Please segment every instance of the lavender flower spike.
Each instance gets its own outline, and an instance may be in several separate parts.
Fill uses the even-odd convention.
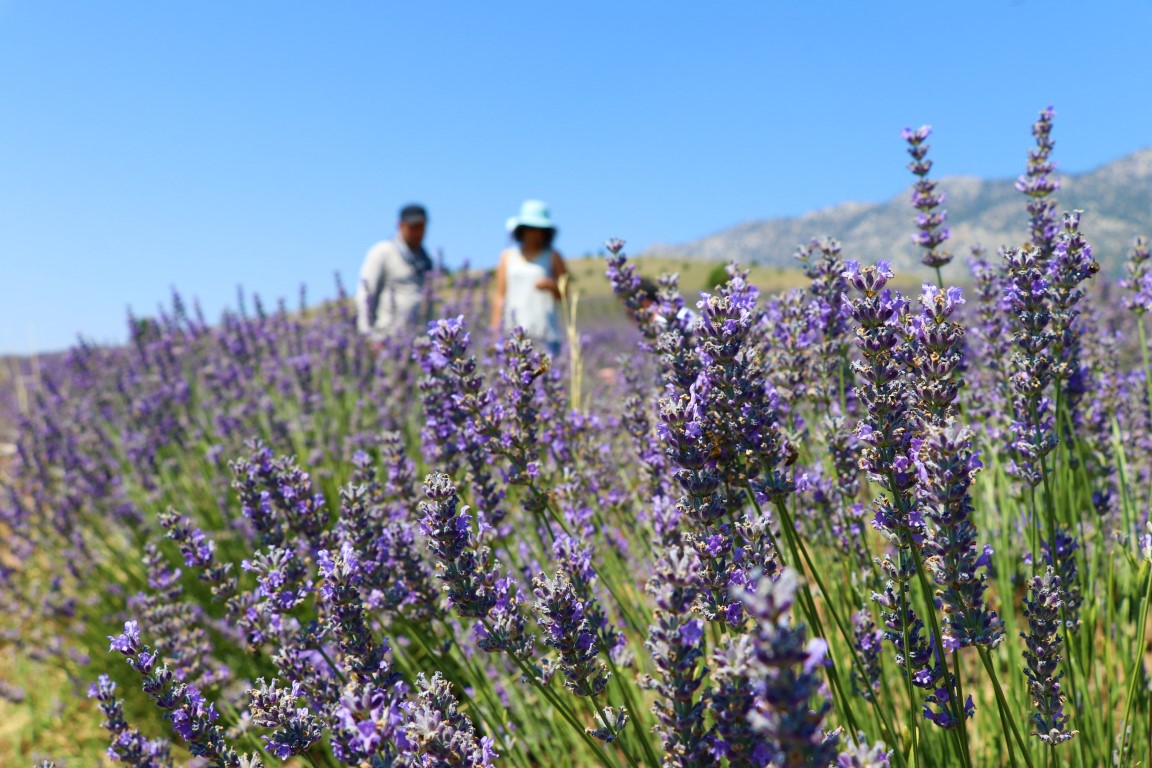
[[[437,570],[453,608],[463,617],[484,618],[497,603],[496,572],[491,567],[491,552],[485,547],[472,549],[471,516],[464,510],[458,510],[459,501],[451,477],[442,473],[434,473],[427,476],[422,490],[429,499],[420,503],[421,517],[420,521],[421,531],[428,537],[430,550],[437,560]]]
[[[651,652],[656,674],[642,679],[642,685],[656,692],[657,698],[652,710],[658,721],[656,730],[663,744],[667,766],[709,766],[710,757],[704,727],[704,699],[709,696],[708,667],[700,662],[704,656],[703,621],[689,616],[690,607],[698,595],[702,564],[693,549],[676,545],[667,548],[654,567],[655,573],[648,583],[648,591],[653,595],[657,609],[644,646]],[[697,694],[703,686],[702,696]]]
[[[324,729],[320,720],[307,706],[297,706],[298,700],[303,696],[299,682],[295,682],[288,688],[278,687],[275,682],[269,684],[262,678],[257,680],[257,687],[249,690],[253,723],[258,726],[275,729],[273,733],[263,736],[269,751],[281,760],[304,753],[321,738]]]
[[[1133,296],[1125,296],[1124,301],[1125,305],[1128,310],[1138,315],[1152,312],[1152,253],[1149,249],[1147,237],[1136,237],[1128,255],[1128,259],[1125,266],[1126,276],[1121,282],[1122,286],[1132,292]]]
[[[560,573],[552,579],[539,574],[532,583],[536,599],[535,608],[540,617],[539,622],[545,634],[545,642],[560,652],[559,667],[565,678],[565,687],[578,696],[597,696],[606,688],[609,675],[604,664],[597,659],[596,639],[585,615],[583,603],[577,598],[571,582]]]
[[[862,609],[852,616],[854,645],[861,662],[861,668],[853,670],[853,681],[856,694],[869,701],[874,701],[875,693],[879,690],[881,673],[880,656],[884,635],[883,631],[878,629],[868,609]]]
[[[165,740],[147,740],[136,728],[130,728],[124,718],[122,701],[115,694],[117,685],[106,675],[100,675],[97,681],[90,686],[87,696],[96,700],[105,717],[103,728],[111,734],[112,738],[107,754],[114,761],[141,768],[172,768],[169,743]]]
[[[969,491],[974,476],[982,467],[977,453],[971,446],[974,439],[970,429],[949,423],[945,425],[931,425],[920,442],[915,461],[921,478],[918,494],[926,516],[934,523],[924,548],[945,616],[942,640],[945,650],[953,650],[972,645],[994,648],[1002,639],[1003,627],[999,615],[984,602],[985,575],[978,570],[989,565],[991,549],[977,547],[977,530],[972,520],[973,508]]]
[[[432,768],[436,766],[458,766],[462,768],[491,768],[494,759],[498,756],[493,749],[493,738],[486,736],[478,739],[471,720],[459,711],[457,701],[451,692],[449,683],[437,671],[429,681],[422,673],[417,677],[418,704],[408,705],[409,719],[405,729],[405,736],[410,745],[412,760],[408,765]]]
[[[1031,243],[1040,253],[1040,262],[1046,262],[1054,250],[1058,229],[1055,213],[1056,201],[1049,197],[1060,188],[1060,182],[1054,178],[1055,165],[1050,158],[1055,143],[1050,139],[1054,109],[1050,106],[1040,112],[1039,119],[1032,125],[1032,133],[1036,141],[1035,148],[1029,150],[1027,173],[1019,177],[1015,185],[1016,189],[1028,197],[1027,209],[1030,215]]]
[[[926,178],[933,163],[927,159],[928,145],[923,143],[931,133],[931,127],[926,125],[916,130],[905,128],[901,135],[909,145],[908,152],[912,159],[907,168],[917,177],[911,199],[913,206],[919,213],[916,222],[918,231],[911,239],[925,251],[920,261],[925,265],[938,270],[952,261],[952,255],[939,247],[950,238],[950,230],[943,225],[947,218],[947,211],[938,208],[944,201],[944,194],[936,191],[936,182]]]
[[[791,611],[799,583],[798,572],[786,568],[775,580],[764,577],[758,578],[754,591],[744,591],[739,596],[756,625],[752,638],[753,654],[751,665],[755,680],[756,700],[749,717],[753,726],[764,738],[752,757],[759,764],[769,763],[786,768],[830,765],[837,757],[838,732],[824,733],[823,721],[833,705],[822,692],[821,678],[817,670],[824,662],[828,644],[821,638],[808,638],[805,626],[791,621]]]
[[[1020,633],[1027,647],[1023,653],[1027,666],[1025,672],[1031,697],[1036,710],[1030,718],[1037,729],[1031,733],[1050,746],[1071,740],[1078,732],[1065,728],[1069,718],[1063,707],[1066,698],[1059,681],[1062,676],[1058,669],[1061,658],[1060,647],[1062,640],[1060,634],[1061,584],[1059,578],[1049,566],[1044,576],[1032,578],[1029,585],[1029,595],[1024,602],[1024,613],[1028,620],[1029,633]]]
[[[130,657],[136,655],[140,645],[140,635],[137,621],[130,620],[125,622],[124,626],[124,630],[120,635],[114,636],[107,636],[111,643],[109,650],[118,652]]]

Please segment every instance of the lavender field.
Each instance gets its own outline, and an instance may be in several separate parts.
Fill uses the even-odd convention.
[[[17,422],[14,456],[0,459],[0,596],[5,646],[2,717],[22,725],[0,741],[3,766],[499,766],[898,766],[1137,766],[1152,762],[1152,667],[1148,631],[1152,586],[1152,378],[1145,316],[1152,310],[1152,259],[1135,231],[1123,278],[1101,271],[1092,251],[1092,217],[1059,208],[1050,109],[1040,113],[1018,188],[1030,241],[950,254],[944,202],[932,178],[926,128],[905,131],[915,184],[907,227],[924,253],[919,273],[894,275],[884,254],[851,253],[827,236],[799,249],[806,286],[773,293],[732,264],[726,282],[703,294],[668,274],[650,303],[621,241],[610,240],[602,271],[628,321],[582,327],[555,361],[520,333],[497,339],[486,333],[487,281],[464,271],[428,291],[436,321],[373,348],[357,334],[349,301],[270,309],[250,297],[216,324],[177,297],[161,317],[132,319],[125,347],[78,346],[37,374],[35,387],[4,406]],[[955,259],[971,267],[965,286],[945,285],[940,270]]]

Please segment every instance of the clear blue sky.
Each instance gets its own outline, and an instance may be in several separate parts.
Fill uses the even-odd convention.
[[[657,242],[683,242],[751,219],[798,214],[846,200],[884,200],[910,184],[899,129],[930,122],[937,173],[1011,177],[1023,169],[1031,121],[1044,105],[1056,105],[1056,156],[1062,170],[1082,172],[1152,143],[1152,1],[810,2],[437,2],[433,0],[361,2],[0,0],[0,352],[59,349],[82,334],[97,341],[122,340],[126,306],[146,315],[166,300],[172,287],[200,299],[211,317],[233,302],[237,287],[294,301],[302,282],[313,301],[334,295],[333,272],[351,285],[367,247],[394,232],[396,208],[411,199],[426,203],[431,215],[427,243],[453,264],[491,265],[507,238],[502,225],[526,196],[548,200],[561,227],[557,246],[569,256],[595,251],[608,236],[624,237],[633,253]]]

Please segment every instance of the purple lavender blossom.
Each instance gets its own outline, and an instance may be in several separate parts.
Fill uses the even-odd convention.
[[[182,738],[192,756],[213,759],[220,768],[253,768],[260,765],[258,758],[237,753],[227,742],[223,729],[217,722],[219,716],[213,703],[205,699],[198,688],[178,682],[166,664],[156,669],[156,654],[150,647],[141,644],[139,631],[135,621],[128,621],[123,635],[113,638],[113,648],[126,656],[130,666],[141,675],[143,689],[171,722],[173,731]],[[111,696],[111,688],[98,683],[95,691],[97,699]]]
[[[123,716],[123,702],[115,696],[116,684],[106,675],[100,675],[97,681],[88,688],[88,697],[96,700],[105,718],[102,726],[112,735],[112,741],[107,751],[109,758],[136,768],[170,768],[173,764],[170,755],[170,746],[166,740],[147,740],[137,729],[129,727]]]
[[[907,318],[907,330],[912,343],[905,362],[909,369],[920,426],[930,425],[941,426],[956,414],[956,401],[963,382],[957,373],[963,358],[964,327],[950,319],[957,309],[965,303],[960,287],[943,289],[931,284],[924,284],[919,300],[922,312]]]
[[[332,710],[331,743],[333,752],[338,759],[347,764],[358,764],[375,760],[385,765],[396,759],[398,744],[405,743],[403,733],[404,714],[401,708],[402,696],[397,696],[395,692],[383,689],[370,682],[348,684],[340,694]]]
[[[437,560],[437,571],[452,606],[462,617],[485,618],[498,601],[495,586],[498,576],[491,562],[491,553],[487,547],[472,548],[471,516],[458,508],[459,501],[449,475],[435,472],[426,478],[423,491],[429,500],[420,503],[421,518],[420,522],[421,530],[429,540],[429,548]]]
[[[1126,275],[1120,284],[1134,295],[1124,297],[1125,308],[1140,316],[1152,311],[1152,253],[1149,249],[1147,237],[1136,237],[1125,265]]]
[[[564,686],[576,696],[596,697],[604,692],[610,675],[602,661],[598,659],[596,638],[584,612],[584,604],[577,598],[571,582],[560,573],[551,578],[540,574],[533,581],[533,590],[536,597],[535,607],[545,643],[559,651],[558,668],[564,674]]]
[[[1020,462],[1008,467],[1034,488],[1042,481],[1042,461],[1058,444],[1051,402],[1045,393],[1048,384],[1055,378],[1054,361],[1048,349],[1052,339],[1049,284],[1038,251],[1034,249],[1016,250],[1002,250],[1008,273],[1005,298],[1015,318],[1013,340],[1018,348],[1011,360],[1011,378],[1014,420],[1011,425],[1013,436],[1009,445]]]
[[[648,495],[658,505],[657,499],[666,499],[670,494],[670,480],[666,457],[660,446],[652,413],[644,395],[640,394],[643,386],[628,365],[622,360],[620,366],[624,371],[629,388],[638,391],[626,398],[623,403],[621,421],[632,440],[635,454],[644,470],[650,491]],[[666,515],[654,513],[649,518],[658,537],[664,543],[673,543],[678,535],[675,526],[665,526]],[[667,508],[661,505],[661,511]]]
[[[412,527],[392,517],[381,496],[381,487],[368,467],[363,467],[356,473],[361,484],[350,484],[340,489],[340,512],[334,531],[341,548],[350,547],[358,553],[357,578],[371,610],[391,613],[406,605],[414,605],[416,611],[431,615],[437,590],[431,584],[431,573],[418,554]],[[409,584],[409,576],[415,577]]]
[[[890,579],[883,593],[871,596],[881,607],[887,638],[896,650],[896,660],[912,684],[928,691],[924,716],[945,729],[959,724],[952,695],[954,684],[936,648],[936,637],[923,638],[923,624],[912,607],[909,583],[916,575],[918,557],[925,545],[927,530],[917,488],[921,476],[916,464],[920,436],[926,424],[948,417],[956,391],[951,377],[957,361],[953,350],[958,333],[947,319],[960,299],[957,295],[926,285],[922,315],[908,321],[908,330],[901,321],[908,303],[884,287],[893,275],[887,262],[864,268],[849,260],[844,277],[863,294],[852,303],[852,314],[859,325],[856,342],[864,358],[854,363],[859,382],[858,393],[868,416],[858,424],[856,434],[862,446],[860,465],[887,492],[874,500],[874,526],[897,546],[897,562],[886,556],[880,565]]]
[[[797,451],[786,436],[779,397],[769,378],[759,338],[758,290],[747,283],[747,272],[731,266],[728,281],[717,295],[702,294],[695,352],[700,372],[685,392],[670,383],[659,405],[661,421],[657,431],[664,441],[669,462],[677,467],[675,476],[683,492],[678,505],[683,525],[683,539],[703,561],[700,609],[706,618],[740,625],[743,611],[729,593],[730,584],[746,570],[736,555],[735,526],[723,518],[739,520],[745,497],[739,490],[748,489],[763,502],[781,502],[794,488],[790,467],[797,459]]]
[[[918,233],[912,236],[913,241],[925,251],[920,261],[925,265],[938,270],[952,261],[952,254],[939,248],[950,238],[949,229],[943,225],[947,218],[947,211],[938,208],[944,201],[944,194],[936,191],[936,183],[927,177],[933,163],[927,157],[929,146],[924,143],[931,133],[931,127],[926,125],[914,130],[906,127],[902,132],[902,136],[909,146],[907,151],[913,160],[907,167],[917,178],[912,195],[913,207],[919,212],[916,222]]]
[[[474,625],[477,645],[480,649],[490,653],[505,652],[522,662],[526,662],[532,659],[535,651],[534,636],[528,632],[526,620],[523,611],[523,601],[518,583],[508,574],[495,580],[494,584],[496,600],[485,621]]]
[[[120,635],[114,636],[107,636],[111,643],[109,650],[118,652],[130,657],[136,655],[140,646],[140,635],[137,621],[130,620],[125,622],[124,626],[124,630]]]
[[[852,398],[853,379],[849,356],[851,346],[849,325],[850,311],[847,299],[848,283],[844,277],[845,263],[841,253],[841,244],[833,238],[813,240],[796,254],[805,267],[805,274],[811,280],[809,291],[815,301],[819,341],[812,357],[819,373],[819,382],[815,386],[817,399],[829,406],[837,402],[843,410]]]
[[[318,553],[317,561],[322,579],[318,592],[326,611],[324,623],[328,636],[335,640],[340,652],[340,660],[345,671],[359,681],[372,681],[380,688],[388,690],[396,687],[400,677],[391,668],[386,656],[388,649],[387,643],[377,642],[370,628],[360,588],[361,568],[358,554],[350,544],[345,543],[337,554],[322,550]]]
[[[979,396],[972,396],[965,404],[966,413],[970,414],[971,422],[984,424],[991,439],[996,442],[1007,423],[1003,415],[1008,409],[1006,404],[1010,397],[1007,364],[1011,354],[1011,336],[1006,327],[1006,318],[1000,310],[1004,276],[988,262],[983,246],[973,246],[969,263],[977,299],[977,319],[969,328],[972,338],[967,351],[972,359],[981,361],[981,365],[971,367],[968,373],[972,391],[979,392]]]
[[[626,709],[622,707],[618,709],[607,706],[595,713],[596,727],[586,729],[587,733],[597,739],[606,743],[615,742],[630,720]]]
[[[289,612],[301,605],[313,590],[312,581],[307,578],[308,572],[306,565],[292,549],[273,547],[256,553],[251,560],[244,560],[241,567],[244,571],[256,574],[258,582],[257,596],[266,604],[269,611],[280,614]]]
[[[421,340],[417,354],[426,375],[419,383],[426,424],[421,432],[425,448],[432,460],[454,473],[460,467],[468,467],[469,485],[482,511],[491,524],[498,525],[507,513],[503,506],[504,493],[497,485],[492,464],[492,442],[500,440],[500,427],[494,394],[477,371],[477,360],[469,350],[470,338],[463,316],[431,323],[428,338]]]
[[[707,682],[709,669],[699,661],[704,658],[703,621],[689,617],[689,610],[697,594],[701,564],[699,558],[689,549],[672,545],[654,566],[655,575],[648,581],[648,590],[655,598],[656,610],[645,645],[652,655],[656,674],[641,679],[641,684],[658,694],[652,709],[657,719],[656,731],[664,747],[665,764],[682,768],[701,768],[714,764],[704,726],[704,706],[711,693]]]
[[[870,612],[865,608],[852,615],[854,643],[857,655],[861,662],[861,667],[853,670],[853,681],[856,693],[871,702],[880,686],[881,666],[880,662],[881,642],[885,634],[876,627]]]
[[[323,722],[307,707],[298,706],[302,694],[301,685],[297,681],[288,687],[280,687],[261,678],[257,680],[257,686],[248,691],[252,721],[258,727],[275,729],[271,734],[263,735],[268,751],[281,760],[304,753],[323,736]]]
[[[1031,718],[1036,730],[1031,733],[1045,743],[1053,746],[1072,739],[1078,732],[1065,730],[1069,717],[1064,711],[1065,696],[1059,681],[1063,674],[1057,671],[1061,659],[1060,646],[1062,642],[1059,629],[1062,590],[1059,578],[1050,566],[1044,575],[1031,579],[1029,583],[1029,596],[1024,599],[1024,614],[1028,620],[1029,632],[1021,634],[1026,646],[1023,653],[1027,666],[1025,674],[1035,710]]]
[[[207,538],[201,529],[195,527],[187,516],[177,515],[174,511],[170,510],[160,515],[159,521],[166,530],[168,538],[176,542],[180,549],[186,566],[202,569],[208,569],[214,564],[215,542]]]
[[[1054,541],[1046,539],[1041,541],[1043,563],[1052,570],[1057,578],[1057,587],[1060,592],[1061,615],[1068,629],[1074,630],[1080,625],[1079,612],[1083,599],[1075,552],[1080,549],[1079,541],[1065,529],[1056,527]]]
[[[699,372],[699,362],[695,353],[698,318],[687,307],[679,289],[679,276],[674,274],[657,277],[658,312],[663,329],[656,341],[656,350],[659,354],[662,378],[666,384],[682,389],[689,388]]]
[[[836,398],[836,393],[825,384],[821,393],[817,388],[825,379],[819,369],[826,367],[826,362],[817,357],[821,349],[817,346],[822,324],[819,304],[809,299],[807,292],[797,288],[786,292],[776,299],[769,302],[759,323],[768,329],[769,338],[764,344],[771,347],[774,359],[768,374],[781,401],[796,410],[807,400],[827,397]]]
[[[290,531],[304,536],[313,547],[329,546],[327,528],[329,515],[323,496],[313,490],[311,477],[290,458],[275,457],[270,449],[259,441],[248,442],[250,457],[232,463],[233,487],[240,497],[243,514],[249,520],[256,531],[260,545],[282,544],[287,538]]]
[[[606,654],[625,643],[625,638],[612,625],[594,591],[598,578],[592,564],[592,549],[579,540],[566,534],[559,534],[554,541],[552,549],[555,562],[571,584],[575,596],[582,604],[584,613],[598,649]]]
[[[492,738],[487,736],[478,738],[470,719],[459,711],[456,699],[452,694],[449,684],[438,671],[430,680],[421,673],[416,682],[418,701],[407,708],[407,722],[404,728],[405,739],[409,746],[407,753],[412,756],[412,765],[424,768],[436,768],[449,765],[464,768],[491,768],[496,755]]]
[[[655,304],[641,289],[641,279],[634,264],[629,263],[622,250],[624,242],[617,240],[608,242],[610,254],[606,273],[615,294],[623,300],[625,310],[642,335],[641,348],[659,354],[664,382],[679,389],[687,389],[696,377],[698,363],[694,354],[695,325],[680,294],[677,274],[663,275],[657,280],[658,289]]]
[[[730,638],[711,655],[712,677],[715,684],[710,693],[709,705],[716,722],[708,734],[711,753],[718,760],[727,759],[730,765],[757,765],[758,761],[753,759],[761,742],[761,737],[748,716],[756,707],[756,694],[752,677],[754,654],[752,638],[745,633]]]
[[[801,766],[826,766],[837,758],[838,732],[825,733],[822,722],[833,706],[822,689],[821,676],[816,670],[823,665],[828,644],[820,638],[809,638],[805,626],[791,621],[791,612],[799,582],[797,572],[786,568],[776,579],[760,578],[752,589],[738,593],[756,624],[751,636],[752,652],[748,667],[753,681],[755,701],[749,717],[752,726],[762,738],[753,755],[753,760],[760,764],[771,764],[789,768]]]
[[[948,671],[943,660],[936,651],[936,637],[923,637],[924,624],[910,604],[910,596],[905,584],[898,585],[889,580],[883,593],[873,593],[872,600],[880,606],[885,629],[884,636],[896,650],[895,659],[898,666],[904,669],[914,686],[930,692],[925,699],[923,715],[939,727],[947,729],[959,725],[954,713]],[[890,574],[896,574],[896,567],[886,560],[883,564]],[[966,710],[966,715],[970,718],[971,712]]]
[[[217,684],[227,677],[227,671],[215,658],[213,644],[204,628],[204,611],[200,605],[185,596],[178,569],[172,569],[154,544],[145,545],[144,560],[150,591],[140,593],[129,599],[129,607],[157,637],[156,652],[168,661],[175,675],[180,681],[201,687]]]
[[[833,550],[837,557],[852,551],[860,565],[869,566],[872,560],[861,521],[861,505],[855,501],[859,495],[860,482],[857,439],[846,418],[830,414],[820,422],[820,431],[824,437],[834,471],[826,506],[832,530],[837,538],[837,545]]]
[[[870,746],[864,734],[858,734],[858,744],[850,746],[837,757],[836,768],[889,768],[892,751],[886,751],[884,741],[877,741]]]
[[[1048,198],[1060,188],[1060,183],[1054,176],[1055,165],[1051,160],[1051,153],[1054,147],[1051,134],[1054,109],[1050,106],[1040,112],[1038,120],[1032,125],[1032,134],[1037,142],[1035,148],[1029,150],[1028,168],[1025,174],[1019,177],[1015,185],[1016,189],[1028,197],[1027,209],[1030,215],[1031,244],[1038,252],[1038,259],[1043,263],[1047,262],[1054,248],[1058,230],[1055,214],[1056,202]]]
[[[857,392],[867,416],[857,424],[856,436],[860,444],[859,466],[890,494],[875,501],[875,526],[902,548],[912,547],[922,536],[922,521],[915,507],[912,492],[916,482],[912,442],[916,425],[909,385],[903,371],[902,327],[899,318],[908,305],[901,295],[884,288],[893,275],[888,262],[882,261],[871,267],[861,267],[856,261],[848,260],[844,278],[863,294],[851,303],[851,314],[858,324],[856,343],[864,358],[852,363],[858,379]]]
[[[393,430],[386,430],[379,436],[380,460],[385,469],[384,481],[380,490],[382,501],[406,502],[414,496],[418,489],[415,463],[408,457],[403,433]]]
[[[1052,312],[1051,324],[1052,340],[1050,351],[1054,361],[1054,375],[1064,397],[1064,406],[1071,413],[1066,423],[1069,429],[1081,420],[1079,404],[1089,385],[1090,373],[1082,361],[1084,321],[1081,317],[1080,301],[1087,296],[1082,284],[1099,271],[1100,265],[1093,259],[1091,246],[1086,243],[1079,229],[1081,212],[1075,211],[1063,215],[1063,227],[1048,264],[1048,279]]]
[[[926,516],[932,523],[924,549],[927,559],[926,563],[938,588],[936,595],[944,609],[945,621],[941,639],[945,650],[950,651],[972,645],[994,648],[1004,637],[1000,617],[983,600],[987,579],[978,569],[990,567],[991,548],[986,546],[979,554],[976,539],[977,531],[971,517],[973,511],[969,490],[974,476],[981,467],[977,452],[972,449],[973,436],[967,427],[932,426],[920,443],[916,461],[922,481],[918,491]]]
[[[641,343],[641,348],[650,351],[656,350],[656,342],[666,325],[659,306],[642,288],[641,279],[634,264],[628,262],[626,256],[622,255],[623,241],[616,240],[605,243],[610,253],[606,274],[615,294],[621,298],[624,308],[633,324],[639,329],[644,339]]]
[[[499,423],[490,420],[485,431],[491,453],[504,459],[507,465],[502,474],[505,483],[526,488],[529,493],[521,498],[521,506],[532,515],[544,515],[548,500],[537,484],[541,457],[541,445],[539,437],[541,422],[541,404],[536,395],[535,382],[550,369],[547,359],[534,350],[532,342],[522,329],[518,327],[496,344],[496,354],[500,367],[499,376],[501,384],[500,401],[494,412],[500,415]]]

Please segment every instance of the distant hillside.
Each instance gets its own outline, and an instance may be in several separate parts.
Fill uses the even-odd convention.
[[[907,189],[886,203],[845,203],[798,217],[752,221],[681,245],[652,247],[647,255],[676,259],[736,260],[743,263],[794,267],[796,247],[824,234],[842,242],[845,256],[867,262],[887,257],[900,269],[919,264],[919,250],[912,242],[914,212],[909,202],[911,183]],[[1059,212],[1076,209],[1084,210],[1081,228],[1107,274],[1118,275],[1135,235],[1152,235],[1152,146],[1131,154],[1092,171],[1080,174],[1058,174],[1062,187],[1056,194]],[[1025,197],[1014,188],[1015,179],[986,180],[970,177],[946,177],[938,185],[947,194],[948,225],[953,235],[947,246],[962,266],[972,245],[984,245],[992,256],[1000,245],[1019,245],[1027,240],[1028,220]]]

